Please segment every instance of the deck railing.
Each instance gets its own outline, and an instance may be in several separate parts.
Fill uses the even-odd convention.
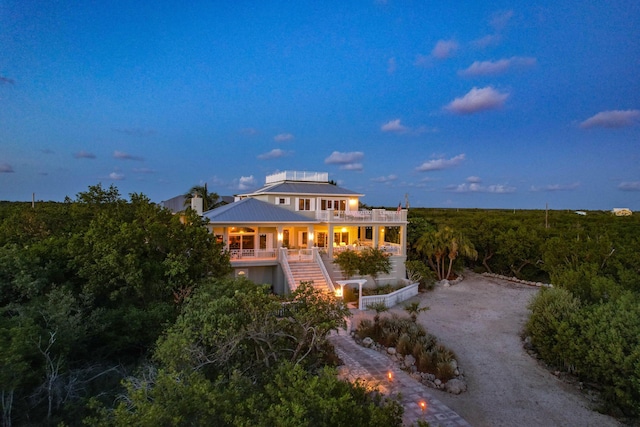
[[[229,249],[230,260],[236,260],[259,259],[277,259],[277,254],[276,249]]]
[[[374,246],[365,244],[363,245],[358,245],[334,246],[333,251],[334,255],[347,250],[353,250],[359,252],[372,248]],[[379,245],[379,249],[386,253],[393,255],[401,255],[401,246],[397,244],[386,243],[382,245]]]
[[[287,248],[281,248],[280,250],[278,259],[283,270],[285,277],[287,283],[289,288],[289,291],[292,292],[296,290],[297,286],[289,265],[288,260]]]
[[[397,211],[381,209],[375,209],[371,210],[346,211],[336,210],[316,211],[316,219],[326,222],[341,222],[350,223],[371,222],[394,223],[407,221],[407,210],[403,210]]]
[[[382,295],[360,296],[359,299],[359,310],[367,310],[369,305],[377,303],[384,303],[386,307],[390,308],[418,294],[418,289],[419,283],[414,283],[391,293]]]

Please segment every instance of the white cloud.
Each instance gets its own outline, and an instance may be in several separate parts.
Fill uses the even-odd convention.
[[[387,70],[388,74],[394,74],[397,68],[397,64],[396,59],[395,57],[391,57],[388,61]]]
[[[0,173],[14,173],[14,171],[11,165],[7,163],[0,163]]]
[[[95,154],[82,150],[74,154],[74,157],[78,159],[94,159],[96,158]]]
[[[621,182],[618,187],[618,189],[625,191],[640,191],[640,181],[635,181],[633,182]]]
[[[460,47],[457,42],[453,40],[439,40],[436,44],[431,53],[432,57],[439,59],[445,59],[451,57],[455,51]]]
[[[241,176],[238,182],[237,188],[240,190],[246,190],[251,188],[255,186],[255,180],[252,174],[249,176]]]
[[[278,158],[286,156],[291,153],[290,152],[280,149],[274,149],[270,151],[270,152],[258,155],[258,159],[259,159],[265,160]]]
[[[465,160],[465,154],[461,154],[449,159],[441,158],[427,161],[422,164],[416,168],[416,171],[421,172],[433,171],[445,169],[454,167],[458,165]]]
[[[472,45],[479,48],[484,48],[495,45],[499,44],[502,38],[501,34],[489,34],[482,37],[471,42]]]
[[[505,11],[499,11],[494,13],[491,18],[489,23],[497,32],[505,28],[509,23],[514,14],[513,10],[507,10]]]
[[[364,157],[364,153],[359,151],[355,152],[342,152],[334,151],[331,155],[324,160],[324,164],[338,164],[342,165],[349,164],[361,161]]]
[[[515,192],[517,188],[510,186],[501,184],[497,184],[486,186],[481,185],[479,182],[470,182],[468,183],[464,183],[457,185],[448,186],[447,189],[454,192],[461,193],[469,193],[478,192],[500,194],[507,194]],[[477,178],[475,177],[469,177],[472,178]],[[466,180],[469,181],[469,178]]]
[[[635,110],[613,110],[600,112],[584,121],[580,123],[580,127],[585,129],[594,127],[615,128],[627,127],[636,124],[640,119],[640,110],[633,109]]]
[[[363,169],[363,164],[361,163],[356,163],[358,162],[354,163],[346,164],[340,166],[339,169],[343,170],[354,171],[362,171]]]
[[[482,181],[480,177],[474,176],[469,176],[466,180],[467,182],[472,183],[480,183]]]
[[[148,168],[135,168],[131,170],[133,171],[131,172],[142,174],[151,174],[156,173],[156,171],[152,169]]]
[[[400,119],[394,119],[396,120],[391,120],[381,126],[380,131],[385,132],[403,134],[418,135],[430,132],[436,133],[439,130],[436,128],[431,128],[424,126],[420,126],[413,128],[406,126],[402,124]]]
[[[394,181],[398,179],[397,175],[393,174],[391,174],[387,176],[382,176],[374,178],[371,179],[371,181],[379,183],[388,183]]]
[[[536,58],[528,57],[512,57],[507,59],[501,59],[497,61],[475,61],[467,69],[459,71],[459,75],[470,77],[488,75],[495,75],[503,73],[512,68],[524,68],[533,66],[537,63]]]
[[[381,126],[381,131],[386,132],[395,132],[402,133],[407,131],[408,129],[407,127],[401,124],[401,120],[399,119],[389,121]]]
[[[108,177],[112,180],[123,180],[125,179],[125,175],[121,173],[117,172],[113,171],[115,172],[111,172]]]
[[[279,142],[283,142],[290,141],[294,139],[294,135],[290,133],[282,133],[275,136],[273,137],[274,141]]]
[[[113,156],[114,158],[122,160],[133,160],[140,161],[145,160],[141,157],[132,155],[124,152],[118,151],[114,151]]]
[[[483,111],[501,108],[506,100],[509,96],[509,93],[502,93],[489,86],[484,88],[473,88],[461,98],[456,98],[444,108],[449,111],[456,114],[471,114]]]
[[[535,186],[531,186],[531,191],[536,192],[542,191],[546,192],[567,191],[571,191],[577,189],[581,184],[577,182],[570,184],[550,184],[545,186],[539,187]]]
[[[499,185],[491,185],[487,187],[486,186],[486,191],[490,193],[503,194],[512,193],[516,191],[516,188],[510,186],[498,184]]]

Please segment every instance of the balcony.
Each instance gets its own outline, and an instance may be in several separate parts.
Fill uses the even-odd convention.
[[[229,252],[230,257],[230,261],[246,261],[269,260],[273,260],[277,259],[277,249],[266,249],[262,250],[254,249],[230,249]]]
[[[374,209],[372,210],[344,211],[330,210],[316,212],[316,219],[325,222],[356,223],[390,223],[407,222],[407,210],[396,211],[381,209]]]

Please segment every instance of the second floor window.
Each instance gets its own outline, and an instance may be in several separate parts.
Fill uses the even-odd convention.
[[[311,199],[305,199],[301,198],[298,202],[298,210],[303,211],[307,211],[311,210]]]

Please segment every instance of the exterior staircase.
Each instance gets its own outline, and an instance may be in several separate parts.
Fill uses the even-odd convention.
[[[292,275],[297,286],[299,286],[301,282],[313,282],[313,286],[314,288],[322,291],[329,292],[330,290],[320,267],[315,261],[294,261],[290,260],[289,265]]]

